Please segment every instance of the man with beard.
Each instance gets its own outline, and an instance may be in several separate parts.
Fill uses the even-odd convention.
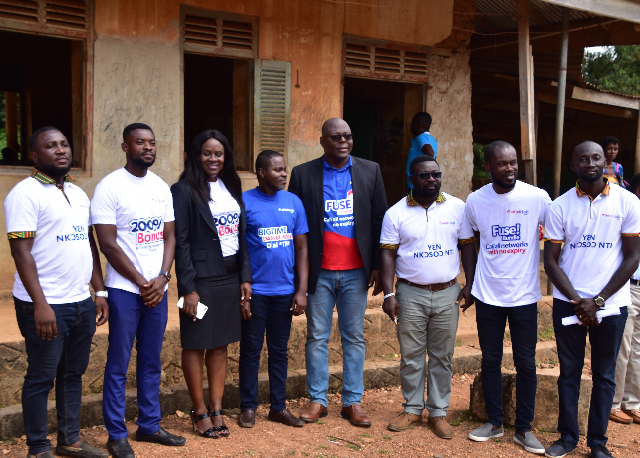
[[[57,455],[93,458],[106,458],[108,454],[80,439],[80,410],[82,391],[82,377],[88,365],[95,328],[107,322],[109,310],[104,294],[104,286],[98,252],[90,227],[89,199],[83,190],[74,184],[68,174],[72,164],[72,153],[67,139],[58,129],[48,126],[38,130],[29,138],[29,148],[35,167],[31,176],[18,183],[9,193],[4,203],[9,244],[17,269],[13,291],[17,322],[25,341],[28,365],[22,392],[23,418],[30,458],[53,458],[47,425],[47,399],[55,380],[58,429],[58,440],[56,451]],[[88,285],[90,281],[96,293],[96,301],[92,301]]]
[[[136,378],[138,410],[136,440],[171,446],[185,445],[185,439],[167,432],[159,426],[161,415],[159,400],[159,389],[162,370],[160,356],[168,311],[166,290],[175,249],[175,228],[172,197],[169,188],[160,177],[149,171],[156,158],[155,136],[150,127],[137,122],[124,128],[122,148],[126,155],[126,165],[103,178],[97,186],[91,204],[92,216],[101,249],[108,261],[105,281],[111,313],[107,359],[104,378],[103,413],[109,437],[107,444],[112,455],[117,458],[134,458],[134,453],[128,441],[128,433],[124,419],[126,403],[125,391],[128,367],[134,340],[136,340],[137,358]]]
[[[539,282],[539,225],[544,223],[550,199],[546,191],[517,180],[518,166],[516,151],[510,143],[497,141],[485,146],[485,168],[493,181],[467,197],[466,211],[471,225],[480,234],[480,250],[472,291],[476,301],[476,319],[482,355],[481,373],[488,422],[470,433],[469,439],[480,442],[504,436],[501,369],[505,326],[508,318],[513,350],[514,364],[517,372],[516,383],[517,398],[514,440],[528,452],[543,454],[545,449],[531,431],[531,424],[533,420],[537,385],[535,355],[537,340],[537,301],[542,298]]]
[[[464,202],[453,196],[440,192],[442,171],[433,157],[424,155],[416,158],[410,164],[410,179],[413,185],[408,195],[389,209],[384,216],[380,245],[382,250],[380,274],[384,295],[383,309],[397,324],[397,333],[402,357],[400,371],[402,392],[405,399],[404,411],[387,426],[391,431],[404,431],[414,424],[422,424],[422,415],[425,408],[429,411],[429,421],[438,437],[448,439],[453,437],[453,429],[446,419],[451,390],[452,362],[459,314],[458,305],[464,298],[464,310],[472,304],[471,288],[475,271],[476,255],[472,229],[467,219]],[[462,289],[455,279],[459,273],[459,244],[466,277],[466,285]],[[393,280],[397,272],[396,294],[393,291]],[[425,377],[427,384],[428,399],[425,404]],[[425,360],[428,351],[428,377]]]
[[[259,186],[242,194],[246,209],[246,236],[253,278],[251,302],[241,306],[243,322],[239,366],[241,405],[242,413],[237,421],[241,427],[251,427],[255,426],[255,412],[258,406],[258,373],[265,332],[267,341],[271,407],[268,417],[271,421],[279,422],[289,426],[302,427],[305,422],[292,415],[286,407],[286,387],[288,360],[287,349],[293,316],[304,314],[307,302],[306,296],[309,270],[306,214],[300,198],[284,190],[287,174],[285,159],[277,151],[265,150],[258,155],[255,165]]]
[[[603,175],[605,156],[601,146],[596,143],[588,141],[580,144],[572,152],[571,168],[578,176],[576,187],[568,191],[553,202],[548,211],[546,221],[547,231],[544,250],[545,271],[554,285],[553,319],[560,369],[558,384],[559,407],[558,430],[562,436],[546,450],[546,457],[562,457],[575,450],[579,439],[578,418],[578,405],[587,333],[591,346],[592,389],[587,432],[587,446],[591,448],[591,458],[613,457],[606,446],[608,419],[614,395],[616,362],[631,301],[629,279],[637,268],[640,257],[640,203],[635,195],[618,186],[612,186]],[[579,322],[571,325],[571,319]]]

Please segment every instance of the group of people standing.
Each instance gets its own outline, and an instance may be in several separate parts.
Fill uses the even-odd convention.
[[[606,422],[614,398],[616,361],[631,301],[629,279],[639,266],[640,251],[640,175],[631,180],[636,196],[603,178],[605,155],[600,145],[586,141],[572,151],[572,169],[578,174],[577,186],[552,203],[546,192],[519,181],[516,149],[503,141],[487,145],[484,159],[492,182],[469,196],[466,203],[440,190],[442,173],[436,160],[437,144],[429,132],[431,116],[420,112],[412,122],[413,139],[407,169],[408,195],[388,209],[380,168],[376,163],[351,156],[354,138],[346,121],[335,117],[323,123],[320,141],[324,156],[292,168],[288,191],[286,161],[277,151],[261,151],[256,158],[257,188],[243,192],[228,139],[218,130],[205,130],[192,141],[180,179],[171,188],[149,169],[156,159],[155,135],[148,125],[137,123],[124,128],[122,145],[127,165],[106,176],[96,187],[92,201],[70,178],[71,150],[62,132],[50,126],[33,133],[29,145],[35,167],[32,176],[18,183],[4,200],[8,235],[17,270],[13,294],[20,331],[25,338],[28,361],[22,400],[29,457],[54,457],[47,435],[46,398],[55,381],[58,422],[58,456],[106,457],[108,453],[79,439],[81,377],[87,367],[95,328],[109,321],[109,344],[104,379],[103,410],[110,454],[118,458],[135,458],[124,419],[128,364],[136,341],[138,408],[136,440],[172,446],[185,445],[186,439],[160,428],[161,349],[168,311],[167,290],[173,259],[178,285],[183,372],[192,402],[191,416],[194,433],[214,439],[230,435],[221,413],[229,343],[240,341],[240,427],[254,427],[258,399],[258,368],[266,331],[270,387],[270,420],[297,428],[328,415],[328,345],[335,306],[343,351],[342,416],[358,427],[372,425],[361,405],[365,351],[364,326],[368,289],[384,294],[383,309],[396,324],[401,353],[402,412],[387,427],[398,432],[422,421],[425,408],[436,436],[450,440],[455,432],[446,419],[451,387],[453,354],[459,314],[475,303],[482,358],[483,387],[489,421],[469,434],[471,440],[484,441],[504,435],[501,368],[504,330],[508,319],[517,374],[517,401],[514,440],[528,451],[558,458],[574,450],[578,442],[577,407],[587,333],[591,341],[593,385],[587,441],[594,458],[611,457],[606,447]],[[546,226],[545,269],[554,286],[554,322],[559,358],[560,439],[546,449],[531,432],[536,392],[537,302],[540,298],[538,226]],[[287,348],[293,316],[307,313],[306,363],[309,404],[298,418],[286,408]],[[619,398],[631,409],[638,395],[632,369],[625,374],[631,392]],[[94,232],[107,262],[104,282]],[[464,289],[457,282],[461,259],[466,278]],[[204,393],[203,368],[207,367],[208,397]]]

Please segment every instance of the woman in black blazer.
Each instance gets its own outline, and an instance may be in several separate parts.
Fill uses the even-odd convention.
[[[242,199],[241,181],[235,169],[231,147],[225,136],[217,130],[205,130],[194,139],[185,161],[185,169],[178,182],[171,187],[174,205],[176,241],[175,262],[179,296],[185,299],[180,319],[183,371],[193,405],[191,412],[194,431],[205,437],[216,438],[229,435],[229,430],[224,424],[220,413],[227,368],[227,345],[240,340],[241,334],[240,306],[250,299],[252,279],[244,231],[246,224]],[[209,384],[209,406],[205,406],[203,398],[203,359],[206,365]],[[209,308],[202,319],[196,319],[198,301]]]

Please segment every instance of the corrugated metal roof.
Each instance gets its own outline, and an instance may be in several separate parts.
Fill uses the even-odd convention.
[[[511,0],[477,0],[476,7],[476,11],[500,31],[515,31],[518,29],[517,20],[517,5]],[[550,25],[562,22],[562,8],[540,0],[530,0],[530,6],[533,10],[541,15]],[[590,19],[596,16],[579,10],[570,9],[570,21]],[[535,19],[530,17],[530,27],[540,26],[544,26],[547,24],[536,24]],[[481,24],[477,24],[476,28],[478,32],[490,33],[490,31],[483,29]]]

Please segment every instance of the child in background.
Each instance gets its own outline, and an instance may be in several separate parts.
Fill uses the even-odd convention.
[[[614,183],[624,187],[628,184],[624,181],[623,172],[623,168],[621,164],[613,161],[618,156],[619,148],[619,141],[616,137],[608,136],[601,141],[601,145],[605,155],[605,163],[604,176],[608,178],[610,183]]]
[[[410,148],[406,168],[406,176],[409,190],[414,188],[409,179],[410,173],[410,164],[415,158],[424,154],[436,158],[438,146],[436,140],[429,132],[432,122],[432,118],[430,114],[426,112],[419,112],[412,118],[411,129],[413,137]]]

